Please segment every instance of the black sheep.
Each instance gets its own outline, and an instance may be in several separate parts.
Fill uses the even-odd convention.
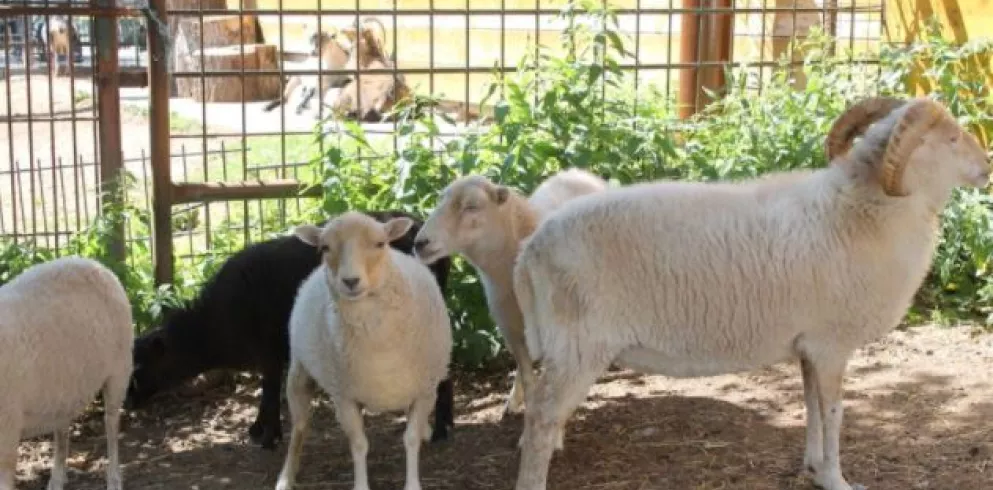
[[[313,247],[290,235],[252,244],[230,257],[203,287],[198,297],[184,308],[168,313],[163,326],[139,337],[134,344],[134,370],[125,405],[132,408],[139,407],[154,394],[176,386],[208,370],[222,368],[254,371],[262,373],[262,394],[256,419],[249,431],[250,439],[267,449],[273,449],[282,436],[280,409],[284,371],[288,362],[288,320],[299,286],[319,264],[320,256]],[[451,378],[439,383],[432,441],[446,440],[449,428],[453,426],[453,390]],[[392,248],[411,254],[414,238],[423,222],[412,215],[398,211],[368,211],[369,215],[383,222],[395,216],[408,216],[416,221],[405,236],[391,243]],[[451,262],[447,259],[431,265],[430,268],[444,293]]]

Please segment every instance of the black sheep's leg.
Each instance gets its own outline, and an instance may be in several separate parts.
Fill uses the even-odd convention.
[[[453,382],[450,378],[446,378],[437,385],[437,397],[435,407],[435,421],[432,433],[431,442],[437,442],[448,439],[448,435],[449,429],[454,427],[453,416]]]
[[[249,434],[253,442],[261,445],[263,449],[273,450],[282,437],[280,409],[280,398],[282,386],[282,369],[278,366],[267,366],[263,371],[262,391],[258,414],[255,422],[249,430]]]

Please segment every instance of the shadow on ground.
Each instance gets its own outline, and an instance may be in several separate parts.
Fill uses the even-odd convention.
[[[809,479],[799,471],[804,438],[801,382],[795,366],[781,365],[753,373],[696,380],[676,380],[617,372],[606,374],[568,425],[565,450],[553,459],[548,490],[599,489],[624,490],[673,489],[811,490]],[[842,459],[847,478],[875,490],[977,490],[993,488],[993,407],[989,374],[993,369],[993,349],[962,347],[964,341],[900,335],[862,353],[849,368]],[[272,489],[282,464],[286,442],[270,453],[246,442],[246,431],[255,414],[255,394],[242,385],[234,394],[220,390],[196,398],[165,397],[153,412],[126,415],[122,447],[126,489]],[[460,382],[456,431],[448,442],[423,446],[421,468],[423,489],[512,490],[516,476],[520,416],[496,421],[509,382],[503,381],[482,393],[465,381]],[[351,490],[352,468],[346,442],[326,402],[317,405],[298,480],[298,489]],[[372,416],[365,418],[370,441],[369,470],[373,490],[402,489],[404,473],[401,420],[392,416]],[[105,442],[99,417],[88,417],[74,437],[69,489],[104,489]],[[47,480],[50,451],[46,438],[22,444],[19,472],[21,489],[42,490]]]

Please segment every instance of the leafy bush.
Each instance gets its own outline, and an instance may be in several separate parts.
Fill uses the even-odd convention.
[[[517,73],[494,82],[488,94],[501,93],[495,105],[495,124],[485,129],[474,125],[452,138],[443,138],[433,118],[411,116],[429,100],[398,110],[400,142],[396,152],[371,140],[357,124],[344,122],[340,131],[321,134],[329,150],[319,162],[319,184],[326,190],[322,210],[328,215],[352,208],[379,209],[395,207],[426,215],[435,205],[437,193],[455,177],[475,172],[528,193],[553,172],[569,166],[585,168],[622,183],[664,178],[702,180],[749,178],[771,171],[825,166],[823,139],[834,120],[855,100],[874,93],[906,95],[920,74],[912,73],[915,66],[931,67],[923,74],[936,85],[933,96],[942,100],[964,121],[984,132],[990,118],[988,89],[963,60],[989,54],[988,44],[978,43],[957,47],[934,34],[904,49],[888,47],[882,51],[880,64],[853,61],[851,52],[828,56],[831,39],[815,31],[804,43],[806,85],[801,89],[795,88],[784,63],[760,92],[754,89],[755,69],[745,66],[728,72],[728,89],[718,101],[685,122],[674,119],[673,103],[648,84],[636,92],[628,75],[619,70],[619,62],[628,56],[613,13],[598,3],[579,0],[562,10],[568,26],[561,35],[566,54],[554,56],[542,49],[521,59]],[[934,272],[923,289],[911,319],[983,313],[993,290],[987,274],[992,249],[988,194],[979,190],[958,193],[946,212],[945,230]],[[501,342],[494,330],[474,271],[458,258],[449,302],[456,330],[456,360],[464,366],[482,366],[497,356]]]
[[[932,269],[924,285],[919,292],[911,319],[945,322],[980,318],[988,329],[993,323],[993,272],[990,267],[993,256],[993,203],[987,190],[959,189],[943,213],[942,234]],[[889,94],[924,93],[946,105],[959,121],[969,127],[988,148],[993,131],[993,94],[988,83],[993,52],[993,39],[979,39],[959,44],[944,38],[941,33],[941,26],[935,19],[927,23],[921,41],[905,48],[887,47],[882,53],[885,63],[880,90]]]
[[[478,173],[528,194],[547,176],[565,167],[582,167],[623,184],[661,178],[685,180],[741,179],[785,169],[825,166],[823,140],[834,119],[853,101],[873,93],[900,95],[923,93],[940,100],[988,144],[993,125],[992,96],[985,82],[992,48],[988,40],[958,45],[944,39],[934,23],[919,42],[908,46],[883,46],[878,64],[851,62],[851,53],[828,55],[831,39],[817,32],[804,41],[806,85],[795,89],[785,65],[757,91],[756,68],[745,66],[728,71],[728,87],[717,101],[689,120],[676,119],[673,103],[651,84],[636,83],[618,67],[629,56],[614,13],[597,1],[579,0],[562,9],[568,26],[562,33],[564,54],[529,49],[513,75],[495,76],[487,98],[495,98],[495,122],[488,126],[470,125],[455,136],[444,135],[435,120],[422,112],[432,101],[423,97],[398,110],[398,140],[372,138],[356,122],[321,121],[316,136],[324,140],[326,151],[315,163],[313,184],[324,188],[321,206],[290,221],[312,221],[350,209],[401,209],[425,216],[435,205],[438,192],[457,176]],[[980,319],[993,324],[991,262],[993,255],[993,204],[986,190],[959,190],[945,211],[942,235],[934,265],[908,318],[912,322]],[[126,222],[132,236],[149,236],[148,211],[126,204],[118,209],[108,208],[93,225],[75,238],[66,251],[91,256],[110,264],[128,289],[140,329],[155,322],[162,307],[187,296],[233,251],[244,245],[244,240],[231,233],[213,233],[211,253],[178,271],[175,287],[154,288],[150,252],[145,241],[132,242],[127,266],[113,264],[105,240],[114,223]],[[502,341],[493,325],[474,269],[456,256],[448,301],[455,330],[455,360],[463,368],[491,367],[502,352]],[[0,244],[0,284],[30,265],[52,259],[56,253],[23,244]],[[326,131],[327,125],[338,125],[340,130]]]

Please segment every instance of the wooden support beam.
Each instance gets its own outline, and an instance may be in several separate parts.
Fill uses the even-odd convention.
[[[304,190],[304,184],[294,179],[273,179],[271,180],[259,180],[227,182],[183,183],[174,184],[172,188],[173,203],[178,204],[192,202],[205,202],[226,201],[248,199],[271,199],[301,197],[319,197],[323,191],[320,187],[314,187]]]
[[[148,78],[150,85],[150,145],[151,155],[153,206],[153,230],[152,230],[155,284],[172,283],[174,274],[173,253],[173,242],[171,218],[172,194],[169,99],[170,95],[170,77],[168,73],[169,61],[166,57],[165,40],[159,29],[149,25],[148,32],[149,60]],[[166,12],[166,0],[151,0],[151,6],[163,23],[167,23]]]

